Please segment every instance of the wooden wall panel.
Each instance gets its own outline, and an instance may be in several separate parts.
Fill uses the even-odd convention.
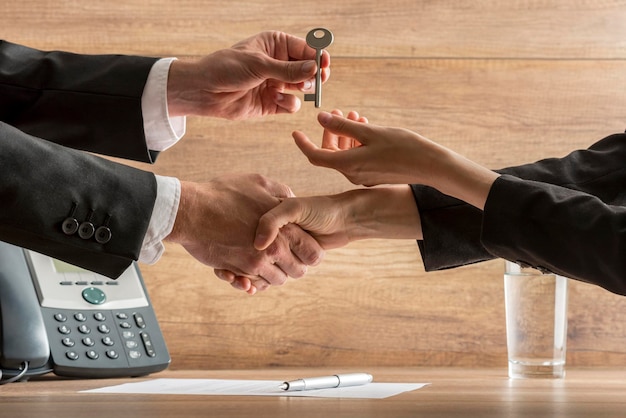
[[[331,80],[324,87],[324,109],[359,110],[374,123],[411,128],[491,167],[519,164],[550,156],[559,156],[626,128],[626,24],[626,1],[561,0],[460,2],[456,0],[326,1],[302,4],[281,0],[230,1],[166,0],[62,1],[26,0],[3,5],[1,38],[45,49],[61,49],[87,53],[130,53],[182,57],[209,53],[264,29],[279,29],[304,36],[309,29],[322,25],[334,31]],[[178,246],[170,245],[159,264],[141,267],[173,356],[173,368],[241,368],[273,366],[409,366],[473,365],[506,367],[506,350],[501,259],[444,272],[425,273],[414,241],[363,241],[327,253],[324,264],[310,270],[307,277],[249,298],[217,280],[210,269],[197,263]],[[162,174],[200,182],[229,172],[259,172],[290,185],[297,195],[335,193],[354,187],[335,172],[311,166],[292,143],[291,132],[299,128],[319,141],[321,130],[314,121],[318,110],[306,102],[299,113],[242,122],[189,118],[187,136],[175,147],[161,155],[156,165],[130,164]],[[626,299],[589,285],[571,282],[568,363],[578,365],[626,364],[626,330],[622,320]]]
[[[231,44],[248,35],[267,29],[278,29],[299,34],[319,25],[332,29],[338,40],[332,51],[338,56],[363,57],[410,57],[589,58],[626,58],[626,29],[623,24],[626,13],[626,3],[622,0],[512,0],[508,1],[490,0],[463,2],[456,0],[390,0],[386,1],[320,0],[313,2],[295,2],[287,0],[254,0],[240,1],[218,0],[118,0],[99,1],[86,0],[25,0],[21,2],[3,2],[2,36],[47,48],[72,48],[83,52],[104,51],[185,55],[202,54]]]

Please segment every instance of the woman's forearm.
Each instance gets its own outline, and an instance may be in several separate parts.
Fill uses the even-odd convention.
[[[345,225],[349,241],[377,238],[394,239],[421,239],[422,235],[419,215],[410,186],[402,185],[378,188],[352,190],[336,196],[340,205],[344,207],[345,215]]]
[[[437,148],[434,153],[436,161],[432,163],[433,171],[429,185],[445,194],[464,201],[482,210],[483,210],[490,190],[494,182],[499,176],[499,174],[472,161],[455,152],[448,149],[437,144],[432,145]]]

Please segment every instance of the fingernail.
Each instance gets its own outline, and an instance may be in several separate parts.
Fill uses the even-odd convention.
[[[313,84],[310,80],[306,80],[305,82],[304,80],[303,86],[304,90],[308,90],[312,89],[313,85]]]
[[[318,121],[323,125],[327,125],[332,120],[332,116],[330,113],[326,112],[320,112],[318,116]]]
[[[302,72],[306,74],[308,74],[312,72],[314,70],[315,66],[315,62],[313,61],[308,61],[302,65]]]

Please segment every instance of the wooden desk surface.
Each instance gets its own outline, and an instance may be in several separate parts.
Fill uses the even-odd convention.
[[[165,395],[81,394],[76,391],[135,381],[138,379],[69,380],[48,376],[35,381],[0,386],[0,415],[8,417],[107,417],[248,417],[374,417],[500,417],[603,417],[624,416],[626,409],[626,369],[569,369],[564,380],[509,380],[505,369],[417,368],[383,368],[366,370],[379,382],[431,382],[425,388],[382,400],[323,399],[313,398]],[[271,369],[267,370],[209,371],[167,371],[147,377],[192,378],[282,379],[306,375],[329,373],[324,369]]]

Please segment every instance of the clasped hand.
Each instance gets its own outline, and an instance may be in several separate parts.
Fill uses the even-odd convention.
[[[181,199],[177,218],[168,240],[180,244],[197,260],[216,269],[231,272],[232,276],[227,278],[220,276],[236,287],[252,294],[271,285],[280,285],[289,277],[298,278],[305,274],[307,265],[314,265],[320,262],[323,252],[317,242],[308,234],[295,225],[281,229],[272,243],[263,250],[256,250],[252,244],[258,220],[261,216],[279,203],[282,199],[293,196],[292,191],[286,186],[256,174],[221,176],[204,184],[181,182]]]

